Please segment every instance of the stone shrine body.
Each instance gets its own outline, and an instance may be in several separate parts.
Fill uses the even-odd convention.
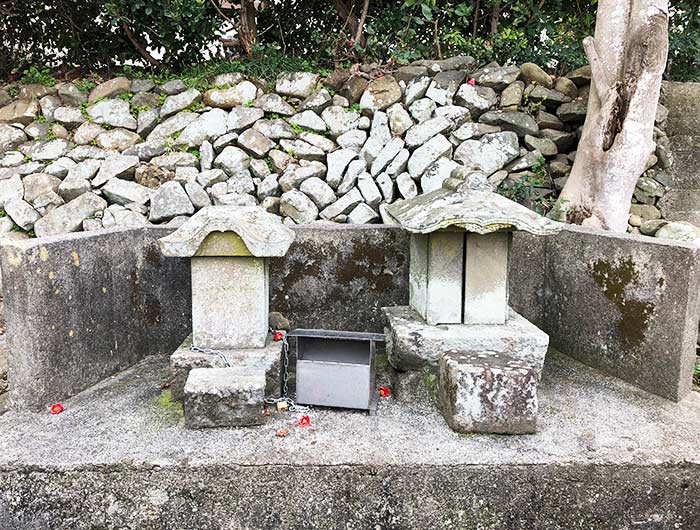
[[[281,219],[257,207],[212,206],[202,209],[173,233],[159,241],[164,256],[191,259],[193,333],[171,357],[171,367],[175,374],[172,390],[174,399],[183,401],[186,423],[191,428],[255,425],[262,422],[265,397],[279,397],[281,389],[281,343],[273,341],[268,331],[269,303],[269,285],[268,258],[285,256],[294,238],[294,232],[282,224]]]
[[[387,213],[404,229],[411,233],[410,253],[409,306],[386,308],[389,362],[399,371],[427,371],[437,374],[439,405],[446,420],[457,432],[510,433],[535,432],[537,415],[537,389],[549,340],[546,334],[508,307],[508,272],[510,248],[513,231],[520,230],[543,236],[560,230],[556,224],[493,192],[484,175],[460,170],[444,183],[445,188],[390,206]]]

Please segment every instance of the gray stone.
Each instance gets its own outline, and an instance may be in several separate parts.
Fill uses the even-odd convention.
[[[240,193],[233,192],[214,197],[214,204],[217,206],[225,206],[248,207],[255,207],[257,203],[254,197],[246,193]]]
[[[390,176],[385,173],[382,173],[376,177],[376,182],[383,196],[385,201],[390,204],[393,203],[396,197],[396,188],[394,180],[392,180]]]
[[[336,140],[339,146],[346,149],[351,149],[359,152],[367,140],[367,132],[358,129],[356,129],[347,132],[339,136]]]
[[[322,150],[323,152],[328,153],[337,149],[338,145],[332,140],[324,136],[308,131],[303,131],[298,135],[299,139],[303,141],[312,146]]]
[[[409,107],[409,111],[414,120],[419,123],[425,122],[432,117],[434,111],[436,110],[437,106],[434,101],[427,98],[423,98],[416,101]]]
[[[404,199],[410,199],[418,195],[417,187],[415,182],[408,173],[402,173],[396,178],[396,182],[399,193]]]
[[[211,200],[203,187],[196,182],[186,182],[184,186],[187,194],[196,211],[212,205]]]
[[[73,141],[80,146],[90,144],[105,130],[100,125],[89,122],[85,122],[76,129],[73,136]]]
[[[319,177],[312,177],[303,181],[298,189],[311,199],[320,210],[336,201],[336,195],[331,187]]]
[[[463,142],[470,139],[478,139],[487,134],[491,134],[501,132],[501,127],[479,123],[471,122],[464,124],[460,127],[452,132],[450,136],[450,141],[457,146]]]
[[[535,117],[537,122],[540,129],[544,129],[563,130],[564,126],[563,122],[555,115],[551,114],[540,108],[537,113]]]
[[[370,172],[373,177],[375,177],[384,171],[387,167],[397,156],[403,149],[406,142],[399,137],[395,137],[381,149],[375,159],[372,163]]]
[[[537,138],[530,135],[526,135],[524,139],[525,143],[530,149],[537,150],[543,155],[548,157],[550,156],[554,156],[558,154],[558,149],[556,145],[552,140],[545,138]]]
[[[380,220],[378,213],[368,205],[364,203],[359,203],[348,215],[347,223],[352,224],[368,224]]]
[[[155,82],[149,79],[135,79],[131,81],[130,92],[136,94],[149,92],[155,88]]]
[[[88,101],[87,94],[78,89],[73,83],[61,83],[57,85],[57,92],[63,102],[68,105],[79,106]]]
[[[357,187],[367,205],[374,208],[378,207],[382,200],[382,195],[373,178],[368,174],[366,173],[359,176],[356,182],[357,183]]]
[[[308,129],[319,132],[325,132],[327,127],[325,123],[321,117],[313,111],[307,110],[300,113],[296,114],[289,119],[289,123]]]
[[[327,89],[323,88],[312,94],[301,103],[298,110],[303,111],[310,110],[320,115],[323,111],[332,104],[332,97]]]
[[[414,179],[421,176],[432,163],[444,156],[450,156],[452,152],[452,145],[445,136],[438,134],[413,152],[408,163],[408,171]]]
[[[75,107],[66,107],[62,106],[55,109],[53,115],[53,119],[57,122],[63,124],[68,127],[76,127],[88,121],[83,115],[80,109]]]
[[[27,137],[22,130],[19,129],[10,125],[0,123],[0,151],[3,152],[9,151],[26,141],[27,141]]]
[[[587,112],[588,100],[574,100],[574,101],[561,105],[557,110],[557,115],[563,122],[568,123],[574,122],[575,123],[583,123],[586,117]]]
[[[522,137],[528,135],[535,136],[539,136],[540,131],[536,121],[529,114],[522,112],[489,112],[480,118],[484,123],[488,123],[492,125],[499,125],[505,130],[512,131]],[[487,115],[492,117],[487,117]]]
[[[272,94],[265,94],[257,98],[254,102],[255,107],[262,109],[264,112],[269,113],[278,114],[284,116],[291,116],[296,113],[295,109],[278,94],[270,93]]]
[[[440,407],[449,426],[456,432],[465,433],[524,434],[535,433],[538,408],[537,390],[538,374],[529,366],[517,358],[486,351],[465,353],[461,352],[447,352],[439,358],[438,383]]]
[[[551,76],[544,71],[544,70],[534,63],[523,63],[520,68],[520,79],[526,84],[537,84],[549,89],[553,88],[553,82]]]
[[[129,92],[131,87],[131,83],[126,77],[118,77],[105,82],[98,85],[91,90],[88,100],[91,103],[99,99],[112,98]]]
[[[185,110],[202,99],[202,95],[197,89],[190,89],[167,97],[160,109],[160,115],[163,120],[177,113]]]
[[[220,153],[214,161],[214,167],[217,168],[222,169],[230,176],[245,170],[250,166],[250,158],[248,154],[240,148],[232,146],[228,146]]]
[[[249,81],[244,81],[233,87],[222,89],[213,89],[206,92],[203,97],[205,105],[217,108],[227,109],[231,109],[235,107],[246,105],[255,100],[257,93],[257,87]]]
[[[156,126],[146,139],[149,142],[153,142],[165,140],[169,137],[184,130],[188,125],[199,117],[199,115],[195,113],[179,113],[167,119]]]
[[[387,114],[391,133],[396,136],[403,136],[403,134],[413,126],[413,121],[410,115],[404,106],[400,103],[396,103],[387,109]]]
[[[321,211],[320,216],[324,219],[331,220],[340,215],[348,214],[356,206],[362,202],[363,198],[360,192],[355,188],[354,188],[341,197],[335,202]]]
[[[302,160],[323,161],[325,158],[325,152],[321,149],[301,140],[292,140],[282,139],[280,142],[280,147],[286,151],[289,155]]]
[[[358,128],[360,117],[360,113],[353,111],[348,111],[340,106],[334,105],[327,108],[322,112],[321,116],[327,126],[332,137],[335,138],[353,129]]]
[[[37,173],[26,176],[22,181],[24,188],[24,198],[27,202],[32,203],[41,195],[49,191],[57,192],[59,186],[61,182],[60,179],[52,175],[44,173]]]
[[[76,174],[74,175],[69,174],[61,183],[58,188],[58,193],[64,201],[69,202],[83,194],[91,191],[92,187],[90,181],[86,178],[81,177]]]
[[[385,112],[379,111],[375,111],[372,119],[369,137],[374,139],[380,142],[384,145],[391,140],[392,136],[389,126],[388,116]]]
[[[25,231],[29,231],[33,228],[36,221],[41,218],[41,215],[28,203],[20,199],[13,199],[4,203],[4,209],[7,214],[12,220],[16,224]]]
[[[150,189],[135,182],[125,180],[117,178],[112,178],[102,188],[103,196],[112,204],[125,205],[131,203],[144,204],[148,203],[154,192]]]
[[[657,238],[677,241],[695,244],[700,244],[700,228],[690,223],[684,222],[669,222],[658,229],[655,234]]]
[[[155,88],[156,92],[163,94],[171,95],[175,95],[185,91],[187,88],[186,84],[180,79],[173,79]]]
[[[32,203],[33,207],[43,216],[47,214],[48,212],[65,204],[65,202],[58,193],[52,190],[48,190],[36,198]]]
[[[431,83],[431,78],[427,76],[419,76],[421,77],[416,77],[407,83],[404,96],[404,103],[406,107],[410,107],[415,102],[425,97],[425,95]]]
[[[279,208],[280,214],[289,217],[299,224],[310,223],[318,218],[319,211],[315,203],[306,195],[300,191],[296,190],[290,190],[281,195]]]
[[[20,151],[27,155],[31,156],[33,161],[52,161],[64,156],[71,150],[72,144],[66,140],[58,139],[44,142],[35,142],[23,145],[20,147]]]
[[[200,115],[183,129],[181,134],[175,142],[179,145],[184,145],[190,147],[198,147],[207,141],[220,137],[228,131],[226,123],[228,115],[223,109],[214,109]]]
[[[566,77],[559,77],[556,82],[555,86],[555,90],[567,96],[572,99],[576,99],[578,96],[578,89],[575,83]]]
[[[517,111],[521,104],[525,88],[525,84],[521,81],[516,81],[511,84],[503,91],[501,95],[500,108],[506,110]]]
[[[277,174],[270,174],[260,181],[257,185],[256,196],[261,201],[268,197],[275,197],[281,195],[281,190]]]
[[[317,74],[306,72],[294,72],[292,73],[282,73],[277,76],[275,91],[279,94],[300,98],[307,98],[313,93],[321,77]]]
[[[25,100],[19,99],[5,106],[0,108],[0,123],[18,123],[26,126],[37,118],[40,112],[40,107],[37,101],[29,100]]]
[[[92,183],[93,186],[100,187],[109,180],[116,177],[121,178],[131,177],[141,161],[137,156],[116,155],[111,157],[104,159],[100,166],[99,170]]]
[[[148,141],[137,144],[125,150],[122,154],[126,156],[136,156],[142,161],[149,161],[157,157],[165,154],[167,149],[166,142],[162,140],[156,140],[152,141]]]
[[[264,117],[264,111],[258,108],[244,107],[235,107],[229,113],[227,121],[227,127],[229,131],[239,132],[251,126]],[[286,136],[278,136],[274,139],[277,139]],[[264,130],[259,131],[265,134]]]
[[[466,72],[462,71],[446,71],[436,74],[424,96],[433,100],[439,105],[451,105],[455,94],[466,77]]]
[[[238,134],[234,132],[228,133],[214,140],[213,144],[214,151],[218,154],[225,148],[229,146],[234,145],[238,137]]]
[[[411,127],[406,134],[405,141],[408,148],[415,148],[422,145],[435,136],[439,134],[447,134],[453,127],[453,123],[449,119],[442,117],[436,117]]]
[[[142,141],[141,136],[131,131],[124,129],[118,128],[103,132],[96,137],[95,141],[97,146],[106,150],[123,151]]]
[[[449,178],[450,178],[454,170],[461,167],[458,163],[447,157],[441,157],[429,166],[420,178],[421,188],[423,193],[429,193],[435,190],[442,188],[443,183]]]
[[[237,142],[239,146],[256,158],[264,158],[267,154],[276,144],[255,129],[247,129],[239,135]]]
[[[578,86],[589,84],[591,80],[591,65],[586,65],[566,74],[566,78],[570,79],[572,81]]]
[[[410,151],[407,149],[402,149],[390,163],[386,168],[385,171],[389,176],[394,177],[399,174],[404,172],[406,170],[408,161],[410,157]]]
[[[245,75],[239,72],[227,72],[229,73],[220,74],[215,77],[212,83],[214,87],[227,87],[239,84],[246,79]]]
[[[88,192],[83,194],[62,206],[56,208],[48,212],[48,214],[36,222],[34,228],[36,235],[40,237],[55,235],[78,231],[82,226],[83,221],[101,211],[107,207],[107,202],[103,199],[93,193]]]
[[[200,147],[200,167],[202,171],[212,169],[214,160],[216,155],[215,151],[211,142],[205,140]]]
[[[121,127],[132,130],[136,130],[138,125],[136,119],[131,115],[129,102],[118,99],[109,99],[100,101],[88,107],[86,112],[95,123],[100,124],[105,124],[114,127]]]
[[[352,149],[341,149],[329,153],[327,157],[328,170],[326,180],[333,189],[337,189],[347,168],[351,161],[355,159],[358,155],[356,151]]]
[[[279,184],[284,192],[295,188],[299,188],[302,183],[307,179],[315,177],[323,177],[326,173],[326,167],[319,162],[311,162],[302,166],[294,164],[289,165],[282,176],[279,180]]]
[[[156,223],[166,221],[181,215],[191,215],[195,212],[194,207],[187,194],[180,183],[172,181],[163,183],[159,189],[151,196],[151,206],[149,216],[149,221]]]
[[[186,427],[193,429],[198,429],[210,427],[236,427],[258,425],[264,423],[266,418],[263,412],[265,393],[265,378],[263,374],[251,373],[236,367],[234,368],[196,368],[190,371],[184,390],[184,404]]]
[[[385,110],[395,103],[401,100],[402,96],[401,88],[393,76],[387,75],[370,81],[360,99],[360,108],[365,111],[374,112],[381,110]]]
[[[542,137],[553,141],[557,147],[560,153],[567,152],[576,146],[578,140],[575,132],[566,132],[558,130],[548,129],[544,129],[540,131]]]
[[[489,65],[474,73],[471,77],[475,80],[476,84],[491,88],[497,91],[502,91],[509,85],[518,79],[520,75],[520,69],[514,66],[502,67]]]
[[[24,132],[30,139],[35,140],[42,140],[46,139],[49,133],[51,126],[51,124],[47,122],[46,123],[38,122],[33,122],[24,128]]]

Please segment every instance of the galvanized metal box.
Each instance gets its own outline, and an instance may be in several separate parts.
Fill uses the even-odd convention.
[[[377,342],[384,342],[383,334],[297,329],[287,335],[296,343],[297,362],[296,367],[296,401],[300,404],[368,410],[372,412],[376,410],[375,368],[374,363]]]

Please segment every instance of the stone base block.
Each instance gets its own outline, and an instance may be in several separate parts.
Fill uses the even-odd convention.
[[[445,419],[450,427],[456,432],[463,433],[525,434],[535,433],[538,408],[537,392],[538,374],[535,369],[524,362],[506,355],[487,352],[473,354],[447,352],[440,357],[438,381],[439,405]]]
[[[265,388],[266,384],[264,372],[252,373],[244,367],[234,367],[232,368],[196,368],[191,370],[184,388],[184,405],[185,423],[188,428],[197,429],[215,427],[238,427],[263,424],[265,420],[264,410]]]
[[[282,376],[282,343],[273,341],[269,335],[264,348],[243,349],[222,351],[222,355],[226,358],[230,366],[244,369],[247,373],[264,375],[265,380],[265,397],[277,397],[281,396]],[[190,336],[183,343],[170,357],[170,366],[173,377],[170,385],[173,400],[180,401],[184,400],[184,388],[191,370],[197,368],[225,368],[226,364],[220,355],[191,351],[192,337]]]
[[[502,325],[489,325],[483,324],[430,326],[419,314],[408,306],[383,308],[387,321],[387,350],[390,364],[399,371],[422,370],[429,370],[436,374],[440,357],[445,353],[477,354],[483,352],[496,352],[524,362],[534,369],[539,379],[549,343],[549,336],[510,308],[508,321]]]

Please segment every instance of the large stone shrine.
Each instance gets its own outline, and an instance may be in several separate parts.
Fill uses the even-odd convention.
[[[538,408],[537,391],[549,342],[548,335],[508,307],[508,264],[513,231],[522,230],[541,236],[559,231],[558,225],[495,193],[483,174],[462,169],[454,172],[441,189],[391,206],[387,212],[404,229],[411,233],[409,307],[386,307],[389,362],[398,371],[429,371],[437,374],[439,406],[447,422],[455,431],[464,432],[521,434],[535,432]]]
[[[172,234],[160,240],[161,251],[167,257],[191,257],[193,333],[171,357],[171,367],[175,375],[172,387],[173,398],[183,401],[186,425],[190,428],[247,426],[264,422],[264,400],[268,397],[280,397],[282,344],[273,340],[268,328],[269,302],[269,285],[268,258],[285,256],[294,238],[294,232],[282,224],[281,219],[257,207],[239,207],[215,206],[202,209]]]

